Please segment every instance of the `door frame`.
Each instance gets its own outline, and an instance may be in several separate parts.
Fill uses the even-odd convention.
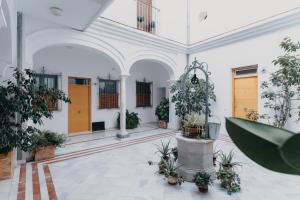
[[[89,97],[88,102],[88,122],[89,126],[88,126],[89,128],[88,132],[91,132],[92,128],[90,127],[92,127],[91,116],[91,88],[92,82],[91,78],[82,77],[72,76],[68,76],[68,95],[69,93],[69,84],[70,84],[69,82],[70,78],[81,79],[85,79],[89,81],[88,94],[89,92],[88,99]],[[69,119],[69,113],[70,105],[68,105],[68,135],[76,135],[77,133],[70,133],[70,129],[69,126],[70,128]],[[83,133],[82,132],[78,132],[78,135],[79,134]]]
[[[257,84],[258,82],[258,64],[253,65],[239,67],[235,67],[231,69],[232,87],[232,116],[235,117],[235,81],[236,79],[247,78],[256,77],[257,79]],[[257,69],[257,72],[255,74],[251,74],[247,75],[236,76],[236,72],[239,71],[247,70],[249,69]],[[257,99],[258,101],[258,97],[257,95]],[[258,87],[257,90],[258,92]],[[258,105],[257,106],[258,108]]]

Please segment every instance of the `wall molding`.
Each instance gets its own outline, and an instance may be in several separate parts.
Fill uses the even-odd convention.
[[[188,45],[155,35],[141,31],[131,27],[100,17],[96,19],[86,31],[97,35],[101,34],[107,37],[118,40],[146,47],[155,48],[162,50],[169,51],[175,53],[192,54],[202,52],[207,50],[224,46],[236,43],[245,40],[257,37],[270,33],[294,26],[300,25],[300,7],[282,14],[265,19],[259,21],[243,27],[219,35],[205,40]]]
[[[239,42],[245,40],[261,36],[270,33],[294,26],[300,26],[300,8],[293,10],[293,12],[288,12],[284,15],[279,15],[276,17],[272,17],[268,19],[264,20],[260,20],[260,21],[236,30],[214,37],[210,39],[204,40],[193,44],[188,47],[187,53],[191,54],[196,53],[203,52],[203,51],[228,45]]]

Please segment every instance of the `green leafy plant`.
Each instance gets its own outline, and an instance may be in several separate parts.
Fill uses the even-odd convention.
[[[156,22],[155,21],[151,21],[149,24],[149,26],[151,29],[155,29],[156,25]]]
[[[184,76],[182,75],[179,80],[176,81],[171,87],[172,98],[171,99],[172,102],[175,103],[175,107],[176,115],[180,117],[182,119],[184,119],[185,115],[192,112],[203,113],[205,112],[205,100],[206,95],[205,80],[201,79],[199,79],[199,84],[192,84],[191,81],[192,76],[189,76],[186,80],[185,87],[184,89],[180,88],[182,87],[183,78]],[[214,85],[211,83],[209,83],[209,93],[208,91],[209,102],[216,101],[216,96],[214,92]],[[209,103],[209,107],[211,104]]]
[[[155,113],[159,120],[163,120],[164,121],[169,122],[169,100],[167,98],[163,98],[160,103],[156,108],[156,109]]]
[[[144,22],[145,18],[144,16],[137,16],[137,21],[140,23]]]
[[[33,71],[27,69],[23,72],[16,69],[11,80],[7,80],[0,85],[0,131],[1,135],[0,140],[0,153],[7,153],[15,148],[19,148],[24,151],[28,151],[32,148],[34,139],[34,134],[40,131],[35,126],[25,126],[24,123],[30,121],[35,125],[43,125],[43,118],[47,118],[51,119],[53,116],[53,111],[48,106],[49,101],[55,103],[59,100],[66,102],[71,102],[66,96],[63,91],[41,85],[42,86],[37,86]]]
[[[273,62],[274,66],[278,68],[278,70],[272,73],[268,81],[264,81],[261,85],[261,87],[264,91],[261,95],[262,99],[266,99],[264,107],[268,109],[268,114],[263,114],[262,118],[267,120],[272,123],[275,127],[282,128],[284,127],[290,117],[291,118],[296,112],[300,121],[300,106],[296,107],[292,107],[292,101],[300,101],[300,58],[297,52],[300,48],[300,42],[294,43],[291,39],[287,37],[281,42],[280,47],[284,51],[284,55],[277,57]]]
[[[258,112],[254,110],[250,110],[252,111],[247,112],[246,117],[248,120],[254,121],[258,121],[260,117]]]
[[[230,154],[226,154],[222,152],[220,154],[220,166],[225,169],[231,169],[235,167],[236,166],[240,166],[242,165],[238,162],[233,162],[234,153],[232,149],[229,153]]]
[[[190,113],[185,116],[184,125],[185,127],[194,128],[198,128],[204,126],[205,122],[205,120],[202,116],[195,112],[192,112]]]
[[[200,191],[205,192],[207,191],[209,184],[210,186],[213,182],[211,178],[211,175],[205,172],[198,172],[194,177],[194,178],[193,182],[194,181],[196,186],[198,186]]]
[[[167,160],[168,160],[172,151],[172,149],[170,147],[170,140],[166,143],[165,144],[162,140],[160,145],[156,145],[157,149],[157,152],[155,152],[160,154],[162,159]]]
[[[178,167],[175,166],[175,162],[171,159],[167,160],[169,161],[163,160],[165,166],[164,173],[165,177],[168,178],[168,182],[172,185],[177,184],[181,185],[184,181],[183,178],[178,175],[177,171]]]
[[[126,110],[126,129],[131,129],[138,128],[136,127],[140,124],[140,120],[138,116],[138,113],[132,112],[130,114],[128,110]],[[118,114],[117,123],[117,128],[120,128],[120,113]]]
[[[221,182],[221,186],[226,189],[228,194],[231,195],[232,193],[239,192],[241,189],[240,183],[241,185],[240,179],[238,174],[233,171],[231,171],[223,169],[219,169],[219,170],[217,173],[217,177]]]
[[[56,133],[52,131],[48,130],[43,130],[45,131],[39,131],[38,133],[34,134],[34,146],[37,147],[46,147],[50,145],[53,146],[58,147],[62,147],[65,142],[67,138],[66,135]]]

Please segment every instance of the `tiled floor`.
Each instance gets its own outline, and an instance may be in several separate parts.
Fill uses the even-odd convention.
[[[229,199],[238,200],[300,200],[300,177],[285,175],[269,171],[257,165],[247,158],[233,146],[229,138],[225,136],[221,136],[219,140],[215,142],[217,147],[228,153],[231,149],[235,150],[237,160],[243,163],[243,167],[238,170],[240,174],[242,183],[242,191],[231,196],[227,195],[220,187],[218,182],[216,181],[208,194],[199,194],[196,187],[191,183],[185,183],[181,186],[172,187],[168,185],[161,175],[156,174],[157,166],[148,166],[147,160],[157,161],[159,159],[157,154],[155,154],[156,148],[154,144],[158,144],[162,140],[166,141],[171,139],[173,147],[177,144],[174,137],[175,133],[170,130],[158,129],[152,126],[144,126],[134,131],[130,138],[119,140],[114,137],[115,131],[108,133],[101,133],[93,135],[79,136],[73,137],[68,143],[65,148],[57,150],[57,158],[36,165],[38,170],[36,174],[35,166],[31,164],[27,164],[26,171],[26,182],[25,186],[26,194],[26,200],[50,199],[69,200],[164,200],[190,200],[194,199],[223,200]],[[15,200],[17,191],[16,188],[11,188],[10,199]],[[0,181],[0,195],[3,188]],[[6,200],[0,196],[0,199]],[[35,188],[38,183],[39,187]]]

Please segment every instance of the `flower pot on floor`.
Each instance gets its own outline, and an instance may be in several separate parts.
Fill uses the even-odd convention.
[[[159,120],[158,123],[158,127],[163,129],[167,129],[167,122],[162,120]]]
[[[5,154],[0,154],[0,180],[3,180],[11,178],[13,174],[13,153],[12,151]]]
[[[35,161],[37,161],[49,159],[54,158],[55,154],[55,146],[51,145],[44,147],[38,147],[36,148],[35,157]]]
[[[208,191],[208,185],[202,185],[204,186],[199,186],[198,189],[201,193],[207,193]]]
[[[168,183],[171,185],[177,185],[178,178],[176,177],[169,176],[167,179]]]

